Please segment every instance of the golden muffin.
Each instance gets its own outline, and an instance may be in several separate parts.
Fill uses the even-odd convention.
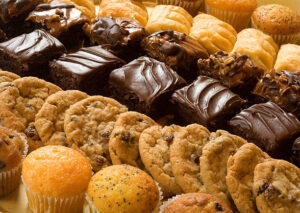
[[[146,27],[146,30],[150,33],[167,30],[172,30],[187,34],[188,35],[190,31],[190,29],[192,25],[193,19],[191,15],[184,9],[182,7],[169,5],[159,5],[154,8],[153,9],[149,18],[149,20]]]
[[[216,17],[232,25],[238,32],[245,28],[247,28],[250,22],[252,12],[254,11],[257,6],[257,1],[255,0],[205,0],[205,9],[207,13]]]
[[[277,73],[283,70],[294,71],[300,71],[300,46],[295,44],[285,44],[280,47],[274,67]]]
[[[262,31],[267,34],[271,35],[275,41],[278,45],[286,43],[296,43],[300,36],[300,15],[295,11],[285,6],[277,4],[268,4],[258,7],[253,13],[251,19],[252,27],[256,28]]]
[[[113,18],[123,17],[130,18],[137,21],[142,25],[145,27],[147,23],[148,19],[148,13],[146,7],[140,2],[142,1],[128,0],[102,0],[99,9],[98,17],[115,17]]]
[[[213,54],[221,50],[228,52],[232,51],[232,50],[237,38],[237,33],[233,27],[227,23],[222,21],[215,17],[207,14],[200,14],[193,18],[193,25],[190,31],[190,36],[194,38],[207,49],[210,54]]]
[[[195,15],[201,10],[202,10],[204,0],[157,0],[158,5],[159,4],[168,5],[172,5],[179,6],[183,8],[187,11],[192,15],[194,16]]]
[[[237,36],[237,40],[233,49],[232,52],[236,52],[241,54],[245,54],[249,56],[252,60],[255,65],[261,68],[265,71],[269,71],[273,68],[276,57],[278,51],[278,47],[272,37],[266,34],[259,30],[251,28],[249,28],[240,32]]]
[[[116,165],[104,168],[94,175],[91,180],[88,187],[87,199],[90,206],[91,212],[112,213],[122,212],[123,213],[152,213],[157,207],[160,200],[160,193],[158,188],[153,179],[146,173],[138,168],[122,164],[124,165]]]
[[[61,146],[45,146],[30,153],[25,159],[23,163],[22,174],[28,200],[29,206],[34,213],[52,212],[56,212],[58,208],[64,213],[68,212],[72,213],[77,212],[81,212],[82,210],[84,199],[84,194],[86,190],[92,174],[91,166],[89,162],[82,154],[75,150]]]

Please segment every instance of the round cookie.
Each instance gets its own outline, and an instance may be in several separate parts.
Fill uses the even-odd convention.
[[[110,155],[113,164],[127,164],[144,169],[143,163],[141,161],[139,151],[139,139],[142,132],[146,129],[152,126],[157,125],[157,123],[147,116],[143,114],[136,112],[132,111],[120,114],[117,119],[113,130],[111,136],[109,143],[109,147]]]
[[[76,103],[69,108],[65,113],[64,128],[67,139],[67,144],[71,147],[79,150],[87,156],[90,161],[94,171],[98,171],[102,168],[110,164],[108,142],[109,144],[109,139],[116,120],[116,116],[121,113],[126,112],[127,108],[113,99],[100,96],[92,96]]]
[[[11,72],[3,71],[0,68],[0,91],[1,93],[8,84],[6,83],[9,83],[15,80],[20,78],[21,77]]]
[[[257,165],[254,171],[254,175],[253,192],[256,197],[256,202],[259,212],[269,213],[278,212],[293,213],[300,212],[300,169],[294,165],[286,161],[282,160],[271,160]]]
[[[271,159],[268,154],[262,151],[262,150],[252,143],[248,143],[240,147],[240,148],[234,155],[229,157],[227,165],[227,172],[226,181],[227,187],[236,206],[241,213],[257,213],[257,209],[255,203],[255,198],[252,192],[254,170],[257,164],[261,163],[267,160]]]
[[[72,105],[88,97],[88,94],[75,90],[70,90],[66,91],[61,91],[49,96],[36,116],[34,125],[44,145],[66,145],[66,136],[64,130],[64,123],[65,113],[70,107]]]
[[[182,193],[180,186],[176,183],[174,175],[173,176],[170,160],[170,147],[173,142],[175,136],[181,127],[176,125],[166,126],[165,127],[157,126],[150,127],[143,131],[140,136],[139,143],[139,150],[142,161],[146,169],[150,172],[152,176],[159,184],[162,188],[165,197]]]
[[[210,133],[205,127],[197,124],[192,124],[179,130],[174,139],[173,143],[170,148],[170,160],[172,168],[173,173],[176,181],[185,193],[196,192],[204,192],[206,191],[200,176],[200,172],[199,159],[202,154],[202,150],[205,144],[209,143]]]
[[[227,164],[228,158],[236,153],[239,148],[248,142],[243,139],[224,131],[217,131],[216,133],[217,137],[204,146],[203,149],[202,155],[200,158],[200,175],[207,192],[223,200],[226,204],[234,209],[233,202],[227,189],[226,180],[227,168]]]

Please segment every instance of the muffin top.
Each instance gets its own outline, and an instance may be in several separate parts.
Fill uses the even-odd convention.
[[[244,12],[250,12],[254,10],[257,6],[257,1],[255,0],[205,0],[206,4],[212,7],[217,8],[223,10],[235,11]]]
[[[253,22],[258,28],[267,33],[274,34],[292,34],[300,32],[300,15],[296,12],[289,8],[285,6],[277,4],[267,4],[269,5],[264,5],[257,8],[252,15],[252,20]]]
[[[81,154],[77,151],[63,146],[45,146],[30,153],[25,159],[23,163],[22,173],[24,181],[26,184],[33,192],[47,196],[59,198],[73,196],[81,193],[85,191],[92,175],[92,170],[89,161]]]
[[[152,178],[145,172],[137,168],[127,165],[115,165],[102,169],[92,177],[88,187],[88,196],[98,210],[99,211],[105,213],[113,213],[117,212],[128,213],[151,213],[157,206],[160,197],[158,188]]]

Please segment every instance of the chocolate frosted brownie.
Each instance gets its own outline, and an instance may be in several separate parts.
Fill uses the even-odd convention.
[[[298,137],[294,142],[292,148],[292,154],[291,159],[294,164],[300,168],[300,137]]]
[[[197,75],[197,60],[200,58],[208,58],[209,56],[207,50],[194,39],[182,33],[170,30],[153,33],[146,38],[142,41],[141,45],[143,49],[149,56],[166,63],[180,75],[189,81],[195,79]]]
[[[51,78],[57,85],[61,86],[65,90],[69,89],[74,89],[84,91],[90,94],[103,94],[108,81],[108,78],[111,71],[117,68],[122,66],[125,62],[119,58],[99,46],[92,47],[82,48],[79,51],[62,56],[56,60],[50,61],[50,72]]]
[[[90,22],[89,18],[80,10],[76,8],[73,4],[62,3],[61,1],[55,0],[50,3],[46,3],[40,4],[30,13],[26,19],[29,22],[33,25],[35,29],[39,29],[43,28],[53,36],[59,39],[68,49],[77,46],[82,46],[85,35],[82,29],[84,24]]]
[[[294,139],[300,135],[300,122],[295,116],[290,113],[287,113],[283,110],[276,104],[272,102],[266,102],[268,103],[258,104],[254,105],[238,114],[230,120],[229,125],[233,133],[238,135],[244,138],[250,142],[254,143],[272,156],[276,158],[285,158],[290,155],[290,153]]]
[[[264,75],[262,79],[260,79],[253,91],[254,94],[259,96],[269,101],[271,101],[277,104],[286,111],[292,113],[298,117],[300,117],[300,71],[291,72],[285,70],[278,72],[272,71]]]
[[[65,48],[62,43],[52,36],[46,32],[41,30],[36,30],[29,34],[24,34],[2,43],[0,43],[0,67],[4,70],[10,71],[22,76],[36,76],[46,78],[48,74],[48,61],[58,57],[65,52]]]
[[[152,116],[157,117],[167,112],[170,113],[170,106],[169,99],[173,91],[186,85],[186,81],[164,63],[148,57],[141,57],[120,68],[113,71],[110,75],[109,84],[113,97],[115,98],[127,106],[130,110],[134,110]]]
[[[174,92],[172,96],[172,102],[176,105],[178,113],[185,121],[190,123],[195,122],[205,126],[213,130],[219,128],[223,128],[226,126],[226,122],[243,108],[245,101],[236,94],[232,92],[226,87],[222,85],[219,81],[206,76],[199,76],[197,80],[185,87]]]

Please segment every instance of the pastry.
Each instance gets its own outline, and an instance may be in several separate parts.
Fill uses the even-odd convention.
[[[192,15],[194,16],[195,15],[201,10],[203,10],[204,4],[204,0],[159,0],[155,1],[159,4],[166,5],[174,5],[179,6],[183,8],[187,11]]]
[[[278,4],[266,4],[256,8],[252,15],[251,21],[252,27],[256,28],[273,37],[276,43],[279,45],[286,43],[297,43],[297,41],[300,37],[300,15],[295,11],[286,6]]]
[[[255,200],[255,196],[252,192],[253,180],[254,174],[254,170],[257,164],[264,162],[271,159],[270,157],[255,145],[252,143],[247,143],[239,148],[239,149],[234,155],[229,157],[227,165],[227,171],[226,180],[227,188],[234,202],[240,213],[257,213],[257,210]]]
[[[200,58],[208,58],[208,54],[206,50],[194,39],[185,34],[170,30],[154,33],[147,37],[142,41],[141,45],[143,49],[147,54],[147,55],[160,61],[164,62],[173,69],[180,75],[187,80],[192,80],[196,78],[197,74],[194,70],[197,70],[197,60]]]
[[[185,10],[182,7],[170,5],[159,5],[155,7],[154,7],[150,15],[146,28],[149,33],[152,33],[167,30],[171,30],[176,31],[187,34],[188,35],[190,31],[190,29],[192,25],[193,19],[191,15]]]
[[[48,74],[48,62],[53,59],[58,57],[63,54],[66,50],[62,43],[52,36],[44,31],[40,30],[36,30],[28,34],[24,34],[2,43],[0,43],[0,67],[5,70],[10,71],[22,76],[37,76],[46,78]]]
[[[193,24],[189,35],[197,40],[200,44],[204,46],[211,55],[221,50],[229,52],[232,50],[237,38],[237,33],[233,27],[229,24],[220,20],[213,16],[206,14],[201,13],[197,15],[197,16],[193,18]]]
[[[241,54],[245,54],[249,56],[255,65],[263,69],[265,70],[263,71],[268,71],[273,68],[273,66],[275,62],[276,56],[278,49],[278,47],[274,40],[273,40],[271,36],[265,34],[257,29],[250,28],[242,31],[237,35],[237,41],[234,46],[233,51]]]
[[[130,111],[123,113],[118,116],[111,134],[109,142],[109,151],[111,159],[113,164],[126,164],[141,168],[145,168],[141,160],[139,152],[139,139],[142,132],[146,129],[152,126],[157,125],[156,122],[147,116],[139,113]]]
[[[173,198],[161,207],[161,213],[189,213],[198,212],[217,213],[221,212],[228,213],[232,213],[231,209],[221,200],[209,194],[201,193],[187,193]]]
[[[74,4],[76,8],[78,8],[80,10],[87,16],[92,20],[96,17],[96,9],[94,1],[86,0],[59,0],[69,4]],[[55,1],[57,0],[48,0],[48,2],[50,2]]]
[[[15,80],[20,78],[21,77],[13,73],[5,71],[2,71],[0,68],[0,93],[5,90],[5,88],[11,84],[11,82]]]
[[[300,46],[295,44],[283,44],[285,45],[281,45],[281,46],[278,53],[277,58],[275,62],[274,69],[278,72],[283,71],[281,70],[298,71],[296,70],[300,71]]]
[[[259,81],[253,91],[253,94],[260,96],[269,101],[271,101],[277,104],[287,112],[292,112],[295,116],[300,117],[300,71],[291,72],[284,70],[280,72],[270,72],[265,74]]]
[[[140,43],[144,37],[146,37],[147,33],[144,27],[137,22],[129,18],[121,18],[103,17],[99,17],[95,23],[91,25],[85,25],[84,29],[86,33],[89,37],[92,44],[98,44],[112,52],[116,55],[126,60],[126,61],[130,61],[136,58],[141,55]]]
[[[300,168],[300,137],[298,137],[294,142],[292,148],[292,150],[291,159],[294,164]]]
[[[197,124],[193,124],[186,127],[180,129],[174,138],[173,143],[170,148],[170,160],[172,168],[173,174],[177,183],[182,189],[185,193],[196,192],[205,192],[206,190],[201,179],[200,172],[199,162],[202,155],[202,150],[205,144],[209,143],[210,132],[204,127]]]
[[[254,175],[253,192],[256,197],[256,203],[259,211],[267,213],[279,212],[283,212],[290,213],[300,212],[300,207],[299,203],[300,197],[300,169],[286,161],[280,160],[274,160],[265,162],[258,164],[255,168]]]
[[[257,1],[255,0],[205,0],[205,7],[206,13],[207,13],[216,17],[232,25],[238,32],[245,28],[247,28],[250,22],[251,17],[252,13],[255,9],[257,6]]]
[[[92,171],[91,166],[86,158],[78,152],[69,148],[61,146],[47,146],[38,149],[30,153],[25,159],[23,163],[22,174],[22,179],[24,184],[29,206],[32,211],[36,213],[49,212],[56,212],[58,208],[61,212],[72,213],[82,212],[84,200],[84,195],[91,177],[92,177]]]
[[[130,18],[137,21],[143,26],[145,27],[147,23],[148,19],[148,15],[146,7],[143,5],[141,1],[131,0],[102,0],[99,9],[98,17],[115,17],[113,18],[123,17]]]
[[[87,156],[90,161],[94,171],[98,171],[104,167],[110,165],[109,146],[108,148],[109,138],[116,120],[116,116],[121,113],[126,112],[127,108],[116,101],[110,98],[99,96],[92,96],[76,103],[69,108],[65,113],[64,128],[67,139],[67,143],[69,146],[81,151]]]
[[[211,129],[216,129],[219,127],[224,128],[226,122],[243,108],[245,101],[236,94],[232,92],[226,87],[222,85],[218,80],[213,79],[206,76],[200,76],[194,82],[187,86],[175,91],[172,96],[172,102],[174,103],[178,113],[177,114],[182,117],[185,121],[190,123],[195,122],[205,126]]]
[[[83,25],[91,21],[85,14],[78,9],[72,4],[63,3],[63,1],[59,0],[55,0],[50,3],[46,3],[40,4],[30,13],[26,19],[29,22],[33,25],[36,30],[42,28],[62,42],[68,49],[73,48],[81,45],[84,39],[84,33],[82,29]]]
[[[294,140],[300,133],[300,123],[295,116],[289,113],[284,112],[279,106],[272,102],[266,102],[268,103],[258,104],[254,105],[244,110],[231,119],[229,123],[232,132],[244,138],[249,142],[254,143],[265,151],[272,156],[276,158],[285,158],[290,155],[290,151]]]
[[[220,51],[212,55],[210,55],[209,59],[198,59],[198,71],[199,75],[206,75],[219,80],[224,86],[228,87],[235,92],[239,94],[243,95],[247,97],[253,88],[260,77],[264,72],[264,70],[254,65],[251,59],[247,55],[236,53],[228,53]]]
[[[170,160],[170,146],[172,145],[175,135],[177,134],[181,127],[176,125],[162,127],[160,126],[153,126],[148,128],[144,130],[140,136],[139,141],[139,151],[142,161],[145,166],[146,170],[149,171],[152,176],[159,184],[162,188],[163,194],[164,192],[164,197],[168,197],[172,195],[181,194],[182,192],[180,186],[176,183],[174,175],[173,176]]]
[[[34,125],[44,145],[67,145],[65,132],[64,131],[64,123],[65,113],[70,107],[72,105],[88,97],[86,93],[74,90],[67,91],[61,91],[54,94],[48,97],[42,107],[39,111],[35,117],[35,121]]]
[[[103,169],[94,175],[91,180],[88,187],[87,198],[91,212],[97,212],[114,213],[118,212],[127,213],[150,213],[155,212],[154,209],[159,205],[160,197],[159,190],[153,179],[145,172],[137,168],[127,165],[115,165]]]
[[[228,158],[236,153],[239,148],[248,142],[243,139],[224,131],[224,132],[218,130],[216,133],[216,138],[211,140],[203,148],[203,152],[200,158],[200,172],[201,178],[206,189],[208,193],[217,197],[220,199],[233,209],[235,208],[226,184],[227,164]]]
[[[58,85],[65,89],[81,90],[90,94],[95,94],[104,93],[104,89],[106,86],[110,72],[115,69],[123,65],[125,62],[109,52],[99,46],[90,47],[82,48],[77,52],[64,55],[57,59],[50,62],[50,71],[51,79]]]
[[[166,113],[170,113],[171,108],[169,99],[173,91],[186,85],[186,81],[182,78],[165,64],[154,59],[146,57],[141,57],[122,67],[111,72],[109,79],[109,85],[112,96],[130,108],[130,110],[134,110],[151,116],[157,118]]]

